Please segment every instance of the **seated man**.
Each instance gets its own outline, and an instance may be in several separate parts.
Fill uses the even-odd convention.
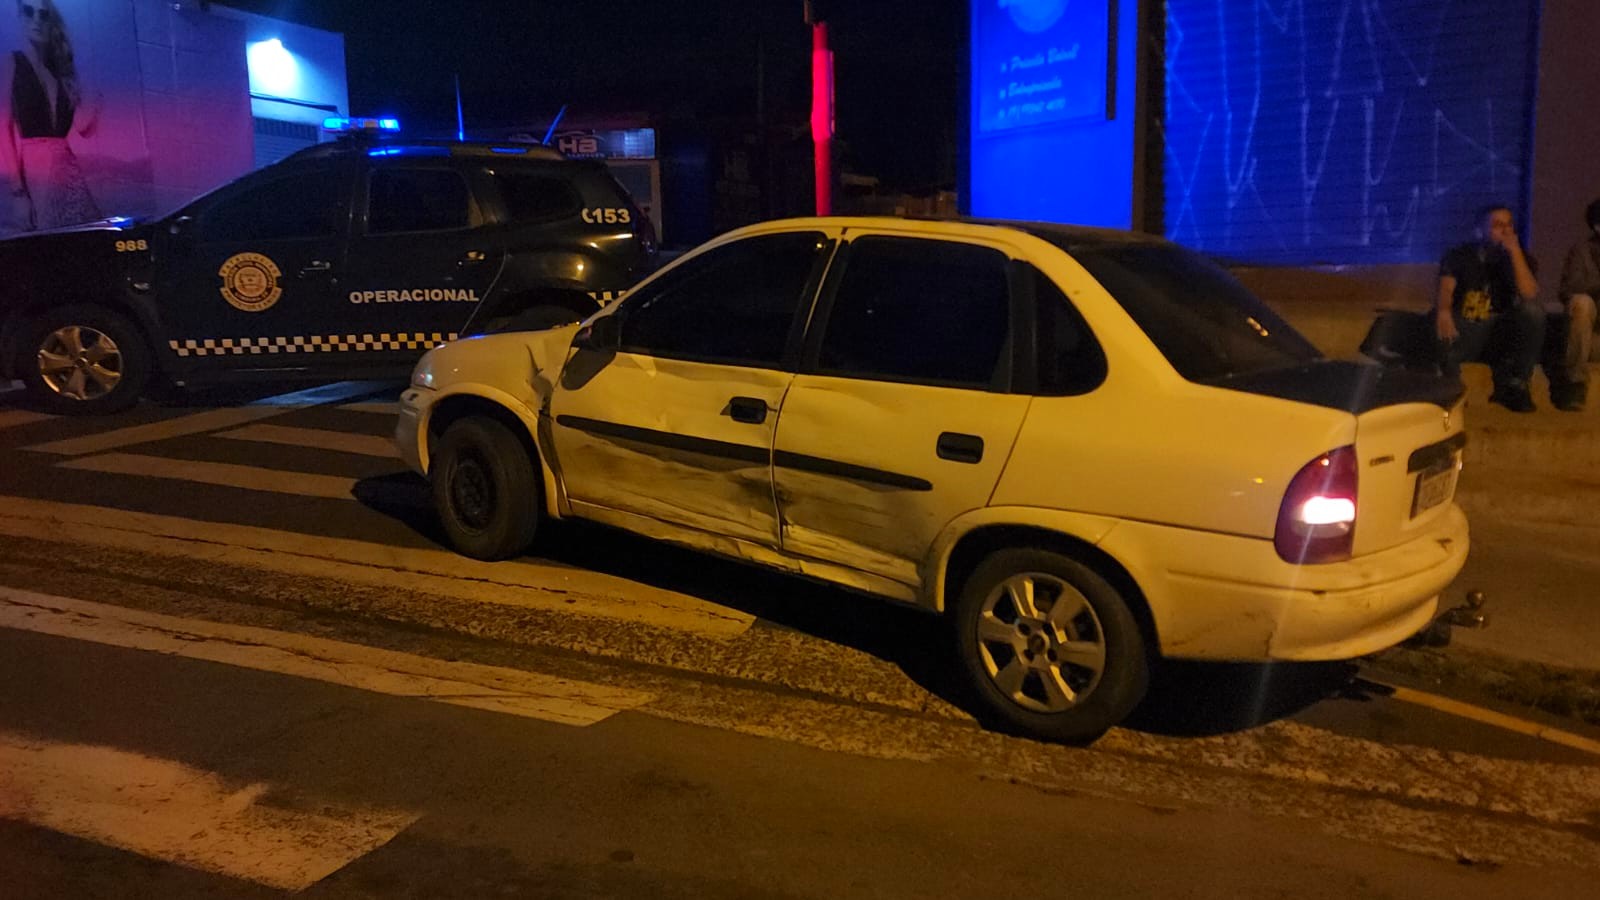
[[[1596,321],[1596,299],[1600,297],[1600,198],[1588,204],[1585,218],[1590,233],[1587,239],[1573,246],[1566,257],[1558,293],[1568,316],[1568,329],[1560,366],[1546,369],[1551,378],[1552,403],[1563,411],[1580,411],[1585,407],[1588,367]]]
[[[1535,410],[1528,384],[1544,343],[1545,311],[1536,301],[1538,290],[1532,264],[1520,246],[1511,210],[1501,204],[1482,209],[1477,220],[1476,239],[1453,248],[1442,259],[1434,311],[1435,334],[1440,343],[1441,370],[1445,376],[1459,378],[1461,362],[1488,361],[1494,369],[1494,390],[1490,400],[1520,413]],[[1505,327],[1504,353],[1497,353],[1495,359],[1482,359],[1494,332]]]

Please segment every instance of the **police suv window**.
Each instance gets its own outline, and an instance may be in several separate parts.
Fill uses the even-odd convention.
[[[854,241],[825,327],[818,362],[822,374],[986,388],[993,385],[1010,332],[1010,299],[1006,256],[995,250],[946,241],[868,236]]]
[[[534,221],[562,217],[576,213],[583,203],[571,184],[562,178],[513,172],[495,172],[494,177],[510,220],[516,222]]]
[[[345,184],[343,176],[335,170],[325,170],[272,181],[220,202],[201,214],[198,231],[201,241],[218,243],[332,237],[340,232],[345,210],[342,197]]]
[[[753,237],[709,251],[627,297],[619,311],[622,350],[668,357],[770,368],[780,366],[797,310],[809,298],[811,281],[829,245],[825,236],[814,231]]]
[[[467,184],[460,174],[450,169],[420,169],[384,168],[372,173],[369,183],[368,233],[374,234],[452,230],[469,227],[471,223],[471,201]]]

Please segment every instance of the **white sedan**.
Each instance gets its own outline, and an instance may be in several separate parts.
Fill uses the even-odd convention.
[[[769,222],[724,235],[674,262],[581,326],[461,340],[424,356],[404,397],[396,438],[411,467],[429,477],[442,527],[460,553],[491,560],[523,553],[545,519],[584,518],[917,605],[952,617],[956,654],[998,724],[1053,740],[1090,741],[1123,719],[1143,696],[1154,656],[1212,660],[1326,660],[1358,657],[1394,645],[1426,626],[1468,554],[1468,523],[1453,498],[1464,442],[1460,386],[1429,377],[1326,358],[1220,269],[1179,245],[1133,233],[1029,223],[830,218]]]

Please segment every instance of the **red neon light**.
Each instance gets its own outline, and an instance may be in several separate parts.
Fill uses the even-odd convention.
[[[812,75],[813,79],[811,125],[815,156],[816,214],[822,216],[831,215],[831,190],[832,182],[831,141],[834,131],[833,55],[829,49],[826,23],[813,23]]]

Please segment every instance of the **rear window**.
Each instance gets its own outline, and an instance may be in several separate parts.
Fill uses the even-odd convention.
[[[1296,366],[1322,357],[1318,350],[1228,273],[1199,254],[1171,244],[1124,244],[1072,248],[1072,255],[1113,296],[1182,376],[1195,382],[1213,382],[1240,375]]]
[[[573,214],[580,208],[581,202],[577,192],[566,179],[552,176],[511,172],[497,172],[494,176],[508,215],[512,221],[520,222],[553,219]]]

